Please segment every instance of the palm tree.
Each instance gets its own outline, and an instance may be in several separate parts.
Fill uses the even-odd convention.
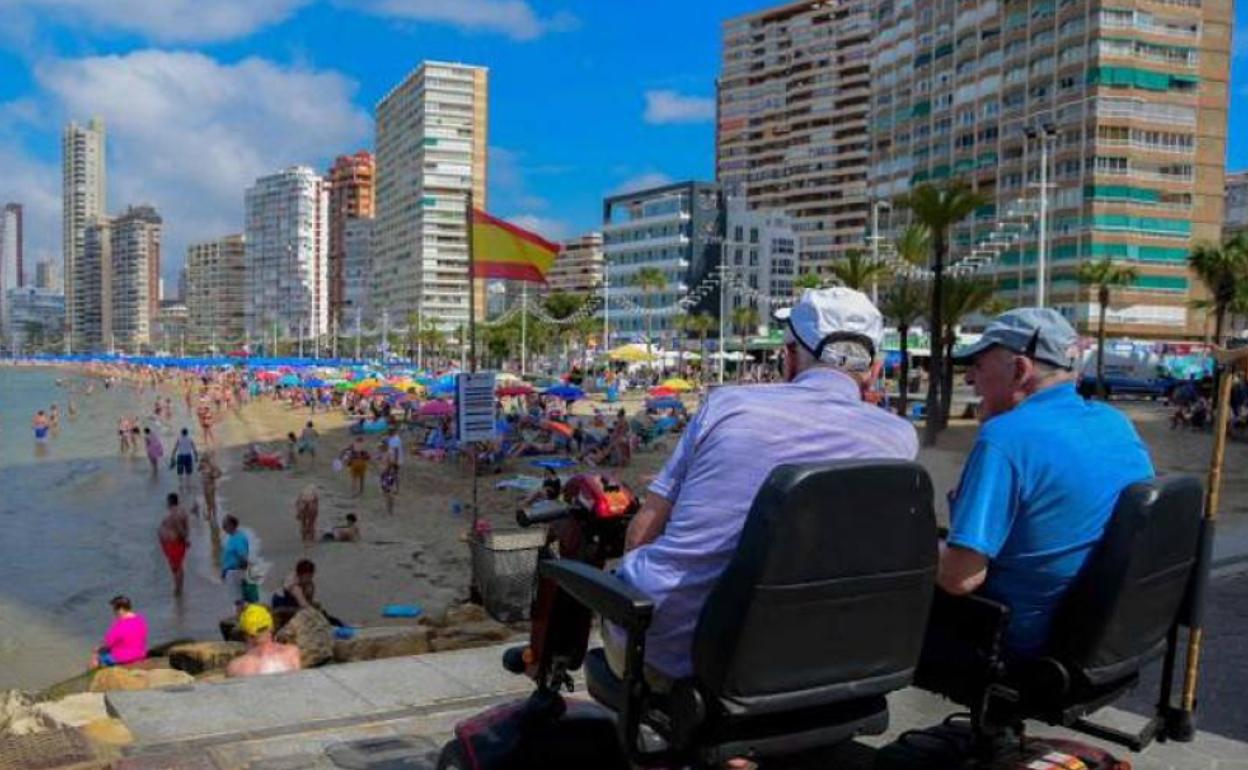
[[[710,332],[717,327],[717,319],[708,312],[704,311],[691,316],[686,322],[686,329],[699,337],[699,346],[698,350],[701,357],[701,369],[705,370],[706,352],[706,341]]]
[[[843,258],[831,264],[830,270],[835,279],[848,288],[862,291],[869,287],[873,281],[877,282],[888,275],[889,269],[885,263],[872,261],[867,253],[860,249],[849,249]]]
[[[648,298],[651,291],[662,292],[667,286],[667,276],[657,267],[643,267],[634,275],[633,282]],[[647,300],[647,311],[646,315],[647,331],[647,354],[652,358],[653,324],[654,315],[652,304]]]
[[[823,283],[822,279],[817,275],[809,272],[799,275],[794,281],[794,292],[799,295],[806,289],[817,289],[821,287]]]
[[[734,309],[731,314],[732,324],[739,334],[741,339],[741,351],[743,358],[738,364],[737,375],[739,384],[743,379],[746,346],[748,334],[757,328],[759,323],[759,313],[756,307],[749,305],[743,305]]]
[[[942,352],[946,363],[950,361],[956,341],[956,328],[964,317],[982,310],[993,298],[994,290],[991,282],[978,278],[953,278],[948,281],[943,299],[945,303],[942,314],[944,323],[943,332],[938,343],[935,334],[932,341],[933,355],[938,344],[943,348]],[[953,383],[953,367],[950,362],[942,371],[940,410],[938,418],[942,425],[947,424],[951,406]]]
[[[900,394],[898,402],[898,414],[903,416],[907,413],[908,399],[909,361],[908,352],[908,333],[913,324],[927,312],[927,293],[925,287],[912,281],[901,279],[895,281],[885,294],[880,309],[883,315],[897,324],[901,359],[899,371]]]
[[[1198,244],[1188,257],[1188,264],[1210,291],[1215,315],[1214,343],[1222,346],[1225,320],[1229,306],[1235,299],[1237,284],[1248,276],[1248,239],[1241,233],[1220,247],[1210,244]]]
[[[672,317],[671,321],[673,329],[676,332],[674,340],[675,344],[675,350],[678,356],[677,365],[677,377],[685,378],[684,338],[688,330],[688,324],[692,316],[683,311]]]
[[[1137,275],[1136,269],[1129,266],[1116,264],[1106,257],[1098,261],[1080,264],[1077,271],[1077,279],[1082,284],[1096,286],[1099,310],[1098,317],[1096,369],[1098,395],[1103,401],[1106,397],[1103,367],[1105,339],[1105,320],[1111,297],[1111,289],[1129,285]]]
[[[924,444],[930,446],[935,444],[938,433],[945,425],[937,418],[939,384],[942,380],[943,359],[938,340],[940,330],[944,328],[943,314],[944,306],[944,268],[948,253],[949,228],[971,215],[977,208],[989,202],[987,197],[970,189],[962,182],[953,180],[940,187],[929,184],[920,184],[896,202],[911,211],[916,222],[927,227],[931,237],[931,268],[933,273],[930,306],[930,327],[933,337],[929,384],[927,396],[927,417],[924,435]]]
[[[931,233],[925,224],[916,223],[908,226],[894,241],[894,249],[900,259],[911,265],[918,267],[925,267],[931,255]]]

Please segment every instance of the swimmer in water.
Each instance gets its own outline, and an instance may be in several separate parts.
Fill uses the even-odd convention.
[[[50,406],[48,423],[49,427],[54,434],[59,431],[60,421],[59,407],[55,404]]]
[[[32,421],[32,427],[36,441],[44,441],[47,436],[49,428],[49,421],[43,410],[38,410]]]
[[[77,409],[75,401],[71,398],[68,399],[67,408],[68,415],[71,419],[77,416]]]

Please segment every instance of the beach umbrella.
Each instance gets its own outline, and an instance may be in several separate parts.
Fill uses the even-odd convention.
[[[278,381],[278,385],[289,387],[294,386],[298,386],[300,382],[299,378],[293,374],[284,374]]]
[[[432,416],[436,417],[449,416],[454,413],[454,406],[449,402],[441,400],[433,400],[427,402],[421,406],[418,412],[419,416]]]
[[[334,389],[340,391],[344,391],[348,390],[352,388],[352,383],[345,381],[334,384]]]
[[[669,378],[661,383],[659,387],[664,387],[676,392],[687,392],[695,389],[694,384],[682,378]]]
[[[510,372],[499,372],[496,376],[496,383],[501,384],[514,384],[523,382],[522,378]]]
[[[316,377],[306,379],[303,383],[304,387],[315,388],[326,387],[326,381]]]
[[[656,398],[673,396],[677,395],[677,391],[668,387],[662,385],[651,388],[648,392],[649,396]]]
[[[652,361],[657,357],[652,354],[648,353],[644,345],[636,344],[627,344],[619,347],[612,351],[608,355],[609,359],[613,361],[626,362],[637,362]]]
[[[574,386],[561,384],[546,389],[543,394],[550,396],[566,401],[574,401],[584,398],[584,392],[579,388]]]

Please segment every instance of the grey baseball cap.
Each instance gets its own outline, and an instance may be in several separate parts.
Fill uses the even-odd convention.
[[[1066,369],[1072,369],[1077,356],[1076,346],[1078,339],[1077,332],[1063,316],[1053,309],[1029,307],[1014,309],[1001,314],[989,324],[977,342],[954,350],[953,362],[957,364],[968,364],[976,356],[994,346],[1000,346],[1017,353]]]

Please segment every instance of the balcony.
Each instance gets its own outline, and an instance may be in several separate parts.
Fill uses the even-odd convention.
[[[687,222],[690,218],[690,214],[687,210],[668,213],[632,219],[616,223],[604,224],[602,228],[603,233],[617,233],[654,225],[662,225]]]

